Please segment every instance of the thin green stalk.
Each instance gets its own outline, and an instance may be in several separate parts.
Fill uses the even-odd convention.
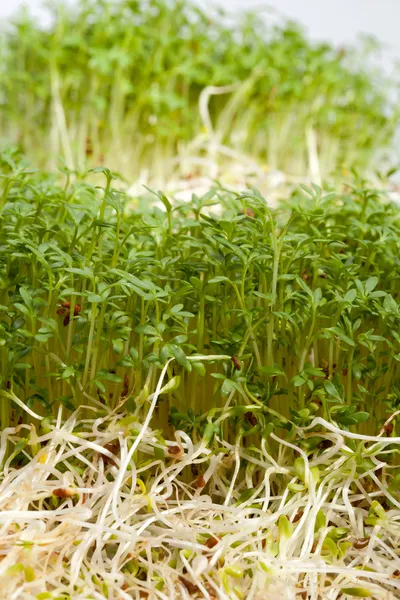
[[[88,340],[86,354],[84,370],[82,380],[83,389],[87,386],[88,380],[89,370],[93,349],[93,342],[96,323],[97,306],[94,302],[91,307],[89,320],[90,324]]]

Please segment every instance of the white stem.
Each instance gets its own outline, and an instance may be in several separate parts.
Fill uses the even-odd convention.
[[[321,186],[321,177],[319,160],[318,153],[317,135],[313,127],[309,126],[306,130],[306,141],[308,153],[309,173],[312,180],[319,186]]]

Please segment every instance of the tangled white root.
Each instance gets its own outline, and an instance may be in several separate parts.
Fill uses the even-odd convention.
[[[376,524],[364,525],[374,500],[395,500],[374,474],[384,464],[373,457],[375,467],[356,477],[351,453],[341,432],[334,428],[323,436],[331,446],[316,457],[307,457],[302,450],[272,434],[278,450],[272,459],[264,445],[256,451],[218,440],[219,452],[212,451],[201,441],[195,445],[186,433],[178,430],[174,441],[164,442],[158,432],[123,414],[112,414],[78,422],[76,413],[62,424],[60,417],[47,434],[36,437],[33,426],[25,425],[3,431],[0,449],[15,448],[4,464],[0,484],[0,586],[2,598],[17,599],[45,598],[148,599],[198,598],[263,600],[279,597],[283,599],[307,598],[333,600],[346,597],[345,590],[366,590],[375,598],[389,599],[399,597],[400,585],[396,572],[400,569],[400,510],[394,504]],[[289,458],[294,450],[304,457],[305,484],[296,491],[296,476]],[[335,546],[324,541],[332,530],[343,538]],[[10,465],[24,444],[25,464]],[[366,475],[376,479],[375,489],[369,494],[365,488]],[[311,475],[314,467],[324,468],[317,483]],[[318,531],[317,524],[323,513],[326,519]]]

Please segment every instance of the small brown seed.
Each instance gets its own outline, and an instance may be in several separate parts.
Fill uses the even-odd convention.
[[[126,397],[128,395],[129,391],[129,386],[130,380],[129,382],[129,377],[126,373],[124,376],[124,386],[122,392],[122,397]]]
[[[244,211],[245,214],[249,217],[253,218],[255,215],[254,211],[251,209],[247,207]]]
[[[237,356],[232,356],[232,361],[236,370],[240,371],[241,369],[241,364]]]
[[[332,446],[332,442],[330,440],[326,439],[322,441],[321,441],[319,445],[319,448],[323,449],[327,449],[331,447]]]
[[[195,487],[198,488],[204,488],[206,484],[206,483],[205,479],[203,475],[199,475],[197,479],[196,478]]]
[[[76,493],[76,491],[70,489],[64,488],[58,488],[54,490],[53,491],[53,495],[58,498],[69,498],[73,497]]]
[[[116,456],[118,456],[119,451],[120,449],[120,445],[118,440],[114,440],[116,441],[110,442],[104,446],[104,449]],[[109,464],[116,465],[116,463],[114,459],[104,454],[100,454],[105,464]]]
[[[176,445],[168,448],[168,454],[175,456],[182,454],[182,449],[180,446]]]
[[[353,546],[356,549],[362,549],[369,545],[370,538],[361,538],[354,541]]]
[[[400,570],[395,570],[392,575],[392,577],[396,578],[400,578]]]
[[[215,547],[219,542],[219,541],[216,537],[212,536],[206,540],[206,541],[204,545],[208,548],[211,549]]]
[[[204,586],[206,590],[210,597],[210,600],[216,600],[215,591],[215,589],[208,583],[207,582]]]
[[[382,429],[383,432],[388,436],[389,436],[392,434],[394,427],[393,423],[388,423],[388,424],[383,426]]]
[[[292,521],[292,523],[295,523],[299,521],[303,515],[305,513],[302,511],[298,511],[294,517]]]
[[[249,411],[244,414],[244,419],[249,422],[252,426],[255,426],[257,423],[257,419],[255,415],[251,412]]]
[[[89,136],[86,138],[86,142],[85,153],[87,157],[89,157],[93,154],[93,150],[92,141],[90,137]]]
[[[185,587],[190,594],[194,594],[198,592],[199,590],[198,586],[186,578],[182,576],[179,576],[179,580]]]

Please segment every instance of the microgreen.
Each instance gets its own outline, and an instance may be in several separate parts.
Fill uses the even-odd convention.
[[[159,431],[143,424],[129,414],[94,409],[90,419],[83,419],[79,410],[63,422],[60,418],[35,436],[33,425],[25,426],[25,446],[21,447],[19,427],[8,428],[1,438],[1,457],[7,445],[15,449],[4,465],[0,488],[1,530],[5,555],[0,577],[3,592],[10,595],[24,589],[28,598],[33,582],[39,599],[77,596],[116,598],[130,590],[131,595],[145,593],[150,598],[179,597],[187,591],[194,597],[246,597],[252,590],[271,600],[279,592],[295,595],[307,591],[311,597],[316,584],[322,594],[341,593],[351,597],[377,597],[398,594],[398,508],[384,509],[382,504],[390,501],[390,495],[384,490],[379,503],[365,493],[375,467],[373,462],[354,482],[350,479],[356,455],[367,461],[365,442],[358,442],[350,454],[339,428],[334,433],[314,432],[317,441],[333,445],[321,455],[314,453],[293,463],[291,444],[275,435],[277,462],[269,456],[266,445],[241,447],[224,441],[217,432],[211,450],[205,435],[195,443],[182,431],[175,431],[175,441],[164,440]],[[303,481],[306,468],[321,470],[321,477],[311,486],[295,486],[295,482]],[[231,473],[237,458],[243,464],[229,503],[223,501],[229,493]],[[127,470],[125,457],[133,452],[135,456]],[[18,533],[4,536],[11,524]]]
[[[94,183],[70,179],[64,168],[57,179],[28,169],[15,153],[13,162],[3,161],[4,202],[0,217],[1,275],[1,466],[0,503],[5,528],[12,523],[25,533],[3,578],[9,592],[39,579],[35,553],[21,555],[21,543],[40,544],[66,519],[78,529],[58,538],[66,558],[60,564],[51,557],[52,579],[115,598],[127,586],[155,597],[182,588],[227,598],[246,597],[252,584],[273,590],[284,584],[275,574],[295,556],[305,561],[290,585],[312,590],[317,576],[323,586],[354,595],[397,589],[397,580],[381,573],[383,563],[388,568],[398,549],[397,517],[400,507],[397,460],[399,439],[396,424],[399,409],[398,262],[400,209],[386,199],[383,190],[355,186],[342,192],[325,194],[316,186],[296,190],[273,210],[256,190],[240,194],[215,189],[189,204],[156,194],[165,207],[131,208],[114,174],[104,168],[91,173]],[[25,516],[45,519],[46,533],[37,537]],[[44,585],[39,593],[68,592],[69,587]],[[185,528],[185,512],[195,510],[198,517]],[[152,554],[143,553],[142,539],[151,540]],[[19,482],[30,482],[22,496]],[[108,575],[120,571],[118,582]],[[317,568],[314,555],[325,565]],[[205,546],[211,554],[202,559]]]
[[[271,168],[302,176],[308,172],[314,179],[354,165],[365,166],[381,147],[386,147],[394,132],[397,117],[395,85],[373,69],[370,53],[376,51],[373,47],[343,48],[339,51],[325,42],[310,42],[296,23],[272,20],[266,13],[251,12],[236,18],[211,9],[204,10],[181,0],[152,0],[148,2],[82,0],[72,7],[53,3],[50,12],[50,25],[42,25],[26,11],[17,14],[4,30],[1,49],[1,125],[4,139],[20,145],[24,152],[54,169],[60,154],[68,167],[79,171],[90,165],[103,163],[124,173],[132,181],[149,170],[151,181],[164,183],[180,164],[182,175],[196,178],[198,169],[206,175],[216,157],[225,162],[234,156],[250,155]]]
[[[204,213],[196,205],[172,203],[159,192],[166,210],[124,212],[125,195],[112,186],[116,176],[106,169],[94,170],[100,183],[94,187],[82,181],[59,186],[50,178],[27,172],[20,180],[14,175],[22,169],[20,165],[4,167],[7,195],[2,213],[2,346],[3,426],[23,418],[24,407],[43,416],[57,413],[60,401],[69,411],[83,404],[117,407],[123,401],[139,415],[146,407],[161,368],[172,358],[167,374],[172,381],[162,394],[160,425],[168,428],[168,420],[201,432],[209,414],[233,421],[235,434],[249,429],[238,406],[253,406],[252,428],[259,430],[256,420],[285,418],[285,426],[307,426],[316,415],[347,428],[362,426],[362,431],[375,433],[398,407],[398,299],[396,291],[399,211],[375,190],[354,189],[343,194],[325,195],[316,187],[296,192],[281,206],[271,212],[258,192],[218,193],[222,214]],[[251,208],[252,218],[243,216],[244,208]]]
[[[272,25],[255,12],[233,21],[180,0],[121,1],[83,0],[73,7],[53,5],[51,24],[45,27],[21,12],[2,37],[0,86],[2,135],[9,146],[0,156],[0,536],[1,544],[0,586],[6,597],[140,599],[198,598],[223,599],[394,597],[400,593],[400,489],[398,416],[400,412],[399,258],[400,208],[386,196],[387,181],[394,171],[376,172],[372,184],[367,177],[373,159],[390,143],[395,127],[394,83],[376,75],[367,56],[309,41],[293,22]],[[288,185],[283,198],[273,203],[263,182],[269,169],[284,169]],[[167,191],[184,176],[186,199]],[[189,181],[199,178],[203,192],[188,193]],[[334,176],[346,165],[345,186]],[[26,155],[43,169],[32,169]],[[233,165],[235,185],[229,185]]]

